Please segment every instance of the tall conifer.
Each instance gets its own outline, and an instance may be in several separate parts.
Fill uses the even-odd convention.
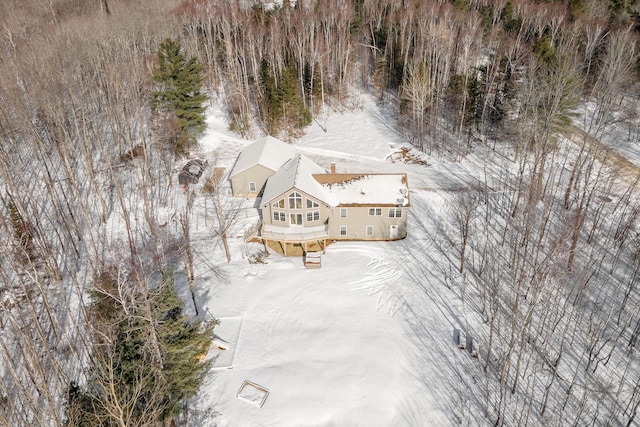
[[[167,112],[172,116],[176,133],[175,138],[177,151],[187,151],[189,145],[193,145],[198,134],[206,128],[204,112],[206,108],[203,104],[207,98],[201,91],[203,79],[203,67],[196,57],[186,58],[179,43],[171,39],[165,39],[161,44],[157,52],[157,62],[152,72],[152,77],[156,85],[156,89],[152,94],[153,106],[160,110]]]
[[[96,280],[96,291],[91,293],[93,302],[88,308],[90,322],[95,334],[92,339],[95,350],[86,373],[86,383],[81,386],[75,383],[69,385],[66,404],[66,426],[92,426],[107,427],[123,425],[165,425],[179,417],[187,401],[196,394],[211,365],[211,361],[203,360],[212,341],[215,320],[191,321],[183,311],[184,303],[177,294],[173,284],[173,275],[171,269],[165,269],[160,287],[147,291],[143,291],[143,284],[126,283],[126,287],[135,288],[125,303],[119,299],[118,283],[112,272],[105,273]]]

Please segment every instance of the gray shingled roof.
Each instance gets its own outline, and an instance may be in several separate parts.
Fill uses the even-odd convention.
[[[297,150],[291,145],[283,142],[271,136],[267,136],[257,140],[243,149],[236,162],[230,175],[232,177],[244,171],[257,164],[264,166],[274,171],[278,170],[285,162],[295,156]]]

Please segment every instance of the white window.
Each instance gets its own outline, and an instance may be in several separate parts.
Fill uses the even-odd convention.
[[[256,192],[256,183],[254,182],[249,182],[249,188],[251,193]]]
[[[293,192],[288,196],[289,200],[289,208],[292,209],[302,209],[302,197],[299,193],[295,192]]]
[[[282,221],[282,222],[286,221],[286,216],[284,212],[273,211],[274,216],[274,220],[277,221]]]
[[[347,236],[347,226],[342,225],[341,227],[340,225],[340,236]]]
[[[366,226],[366,236],[368,237],[372,237],[374,234],[374,227],[370,225]]]
[[[306,217],[307,222],[318,221],[320,220],[320,211],[309,211],[311,212],[307,212]]]
[[[306,199],[306,202],[307,208],[315,208],[319,207],[319,204],[312,200],[308,199]]]
[[[291,225],[301,225],[303,224],[302,219],[302,214],[300,213],[296,213],[298,214],[290,214],[290,221]]]
[[[347,218],[347,208],[340,208],[340,217],[343,218]]]
[[[284,199],[281,199],[281,200],[272,204],[273,207],[284,209],[285,205],[285,203]]]
[[[401,218],[402,216],[402,209],[400,208],[390,208],[389,211],[389,218]]]
[[[382,208],[370,208],[369,211],[369,216],[381,216],[382,214]]]

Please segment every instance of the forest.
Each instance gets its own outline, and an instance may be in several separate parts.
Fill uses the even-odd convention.
[[[459,265],[455,278],[485,343],[481,362],[486,381],[479,400],[485,409],[475,419],[485,425],[635,425],[640,405],[640,361],[637,356],[640,332],[640,248],[638,188],[640,169],[615,150],[615,138],[640,141],[638,36],[640,32],[640,1],[628,0],[285,0],[277,4],[252,0],[2,0],[0,8],[0,424],[9,426],[140,425],[187,425],[189,405],[209,367],[198,357],[209,344],[215,320],[190,321],[171,283],[176,269],[194,270],[187,211],[181,213],[179,231],[166,227],[176,164],[190,154],[204,125],[200,115],[209,100],[218,99],[225,105],[230,130],[249,140],[266,133],[291,142],[304,135],[305,128],[328,112],[358,109],[357,93],[367,92],[392,109],[395,130],[428,156],[458,163],[477,145],[492,148],[496,163],[508,165],[497,175],[485,176],[479,190],[451,195],[451,224],[443,229],[441,252]],[[188,97],[197,104],[194,123],[185,124],[162,87],[162,49],[181,57],[196,90]],[[218,239],[223,239],[232,219],[220,217]]]

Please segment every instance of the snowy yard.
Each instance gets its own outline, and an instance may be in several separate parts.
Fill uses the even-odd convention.
[[[232,369],[213,373],[206,383],[207,396],[202,398],[223,414],[217,425],[418,425],[427,422],[437,425],[450,424],[458,390],[448,390],[450,384],[472,380],[470,376],[477,370],[472,359],[454,345],[451,335],[454,326],[462,326],[453,307],[443,307],[442,284],[434,277],[423,277],[415,258],[408,254],[421,248],[408,239],[399,243],[337,243],[329,247],[320,270],[306,270],[299,257],[289,258],[271,255],[265,265],[249,265],[240,261],[228,267],[230,283],[212,285],[210,310],[217,316],[243,316],[243,325]],[[271,395],[263,408],[252,407],[233,397],[245,378],[269,388]]]
[[[485,273],[495,271],[501,302],[506,308],[504,319],[518,319],[509,313],[511,300],[524,296],[522,310],[539,311],[539,322],[556,322],[542,342],[551,356],[566,335],[552,333],[581,327],[567,317],[553,317],[565,299],[560,292],[581,277],[566,274],[564,256],[555,265],[560,273],[545,282],[540,302],[529,306],[526,289],[514,289],[505,252],[522,246],[500,246],[486,258],[481,235],[468,249],[465,274],[459,274],[461,241],[460,216],[469,201],[482,204],[487,215],[477,220],[475,232],[491,235],[504,228],[505,215],[510,217],[516,167],[507,145],[499,152],[478,142],[459,163],[438,159],[414,152],[407,141],[393,131],[383,107],[365,97],[362,108],[352,112],[331,114],[307,129],[307,135],[293,145],[327,170],[334,161],[338,172],[407,173],[411,200],[406,239],[392,242],[339,242],[328,245],[321,268],[305,269],[303,257],[285,257],[273,252],[261,264],[248,261],[264,249],[260,243],[244,243],[244,230],[258,222],[257,202],[244,199],[241,215],[231,235],[231,262],[227,264],[219,240],[210,231],[213,221],[205,199],[194,186],[193,243],[200,260],[196,281],[196,298],[199,306],[223,322],[218,331],[232,329],[236,340],[229,350],[212,349],[220,354],[220,365],[231,369],[216,369],[208,376],[190,417],[193,426],[404,426],[493,425],[497,411],[505,424],[516,425],[541,407],[550,409],[538,419],[562,424],[564,418],[589,419],[594,411],[625,398],[626,388],[596,400],[580,400],[575,393],[569,395],[571,375],[588,385],[591,378],[582,378],[584,350],[600,339],[573,333],[566,357],[556,359],[564,371],[559,374],[529,332],[521,330],[522,319],[496,326],[496,337],[489,333],[492,300],[476,273],[489,263]],[[208,135],[203,138],[198,155],[227,169],[232,167],[238,152],[249,143],[228,133],[223,113],[214,105],[210,110]],[[499,385],[500,360],[508,343],[522,343],[524,358],[537,357],[539,362],[523,365],[520,384]],[[600,364],[599,380],[619,384],[615,364]],[[473,337],[477,358],[457,344]],[[566,143],[560,147],[562,157],[571,158],[575,145]],[[553,225],[559,227],[566,221],[565,210],[559,210]],[[548,402],[537,399],[556,381]],[[633,358],[622,357],[615,362],[635,367]],[[241,327],[225,325],[225,319],[233,319]],[[246,380],[259,388],[242,388]],[[460,342],[454,340],[455,330],[460,330]],[[185,195],[176,193],[178,206]],[[492,268],[502,261],[504,270]]]
[[[99,6],[76,0],[4,0],[0,81],[0,361],[0,426],[173,425],[177,427],[414,427],[468,426],[491,427],[640,426],[640,103],[638,1],[556,1],[294,1],[102,0]]]
[[[472,390],[482,376],[478,360],[458,348],[452,337],[454,328],[467,329],[459,298],[447,286],[455,267],[442,255],[441,246],[451,244],[440,239],[439,226],[447,201],[439,194],[439,190],[463,190],[479,184],[457,166],[438,164],[428,166],[389,161],[388,155],[406,144],[376,117],[377,106],[370,104],[360,111],[328,117],[326,134],[317,126],[310,128],[306,137],[295,146],[326,168],[334,161],[341,171],[408,172],[411,191],[409,238],[394,242],[337,242],[328,247],[320,269],[305,269],[302,257],[283,257],[272,252],[264,264],[251,264],[240,256],[243,252],[258,252],[262,247],[258,244],[245,245],[239,238],[232,242],[233,262],[223,266],[224,279],[199,280],[200,293],[208,299],[200,304],[217,318],[231,318],[242,317],[242,324],[233,360],[233,369],[214,370],[206,380],[199,401],[199,411],[217,411],[217,416],[199,417],[197,423],[221,426],[264,425],[283,426],[328,425],[371,426],[400,425],[451,425],[467,419],[469,406],[474,405]],[[202,155],[206,157],[217,150],[232,167],[234,149],[240,151],[239,140],[224,134],[224,122],[214,114],[210,119],[211,134],[203,142]],[[270,393],[262,408],[235,397],[245,379],[267,388]],[[246,223],[253,221],[248,207]]]

